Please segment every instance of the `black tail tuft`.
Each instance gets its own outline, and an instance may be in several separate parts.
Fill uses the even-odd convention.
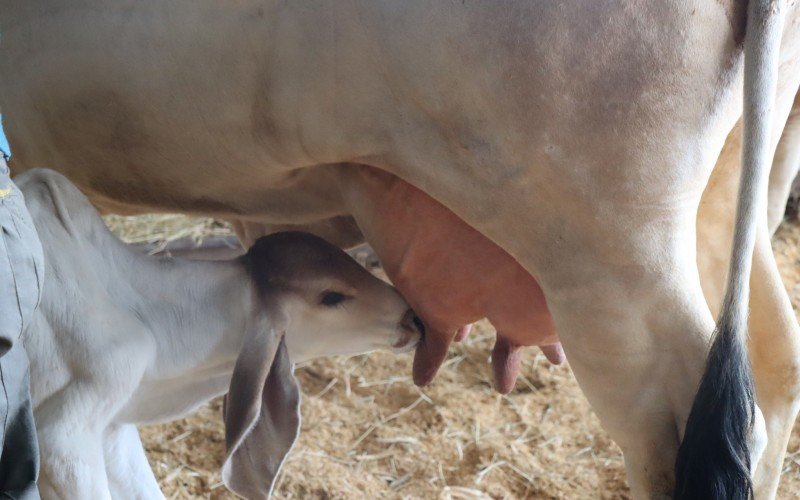
[[[750,451],[748,445],[753,427],[753,417],[755,410],[754,387],[746,349],[741,335],[723,319],[719,325],[707,361],[706,369],[697,392],[686,427],[685,435],[678,452],[676,464],[676,487],[673,498],[695,500],[749,500],[753,494],[750,473]]]

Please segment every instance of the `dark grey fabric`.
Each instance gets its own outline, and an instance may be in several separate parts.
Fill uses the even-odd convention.
[[[0,498],[28,499],[39,499],[36,483],[38,473],[38,450],[31,406],[28,373],[28,360],[19,337],[39,303],[44,269],[41,245],[21,193],[11,181],[6,163],[0,158]]]
[[[4,440],[0,457],[0,498],[10,498],[22,500],[33,500],[39,498],[36,482],[39,468],[39,457],[29,390],[28,369],[28,359],[20,341],[0,359],[0,375],[2,382],[3,393],[0,397],[4,404]]]

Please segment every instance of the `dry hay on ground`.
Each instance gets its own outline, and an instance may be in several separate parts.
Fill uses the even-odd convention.
[[[177,214],[150,214],[137,216],[126,216],[110,215],[103,217],[105,221],[124,242],[135,244],[148,244],[153,246],[155,253],[171,242],[186,239],[199,244],[205,239],[218,236],[225,236],[231,234],[231,230],[228,224],[208,218],[188,217]]]
[[[488,358],[494,337],[491,327],[484,322],[477,326],[467,341],[453,346],[449,358],[432,386],[420,390],[410,381],[412,355],[395,356],[381,353],[364,356],[318,360],[298,367],[297,372],[303,391],[303,422],[300,440],[288,458],[276,490],[278,498],[415,498],[438,499],[517,498],[629,498],[620,451],[601,428],[567,366],[553,367],[531,348],[516,390],[507,397],[493,392]],[[189,418],[167,424],[141,427],[141,434],[151,463],[167,498],[235,498],[222,487],[218,470],[224,448],[220,400],[215,400]],[[800,300],[800,224],[783,225],[775,241],[777,258],[797,311]],[[788,451],[780,492],[781,499],[800,497],[800,426],[796,426]],[[116,227],[137,232],[127,240],[141,242],[151,221],[125,218],[112,221]],[[223,231],[205,220],[172,221],[178,231],[196,235],[198,226]]]

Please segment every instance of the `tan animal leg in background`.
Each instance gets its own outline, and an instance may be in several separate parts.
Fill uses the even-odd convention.
[[[756,499],[774,498],[778,487],[787,445],[800,405],[800,329],[788,296],[785,291],[770,244],[770,240],[766,227],[759,231],[758,241],[753,259],[753,274],[751,280],[751,299],[749,355],[755,378],[757,401],[765,417],[769,441],[768,446],[756,472],[754,483]]]
[[[789,196],[794,181],[800,171],[800,91],[795,97],[793,106],[776,149],[775,155],[769,181],[768,206],[768,225],[770,234],[774,234],[783,218],[787,200]]]

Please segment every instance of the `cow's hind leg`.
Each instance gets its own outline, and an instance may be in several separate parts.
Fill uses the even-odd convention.
[[[611,228],[603,235],[602,248],[593,248],[592,241],[570,246],[571,252],[559,247],[559,255],[548,259],[549,266],[542,267],[541,281],[569,361],[579,383],[605,428],[623,450],[629,483],[635,498],[667,498],[672,496],[676,455],[705,364],[709,341],[715,325],[702,293],[693,252],[693,225],[680,223],[682,217],[667,226],[664,220],[654,221],[641,228]],[[651,230],[657,224],[668,229],[657,233]],[[651,239],[647,241],[637,235],[639,229]]]

